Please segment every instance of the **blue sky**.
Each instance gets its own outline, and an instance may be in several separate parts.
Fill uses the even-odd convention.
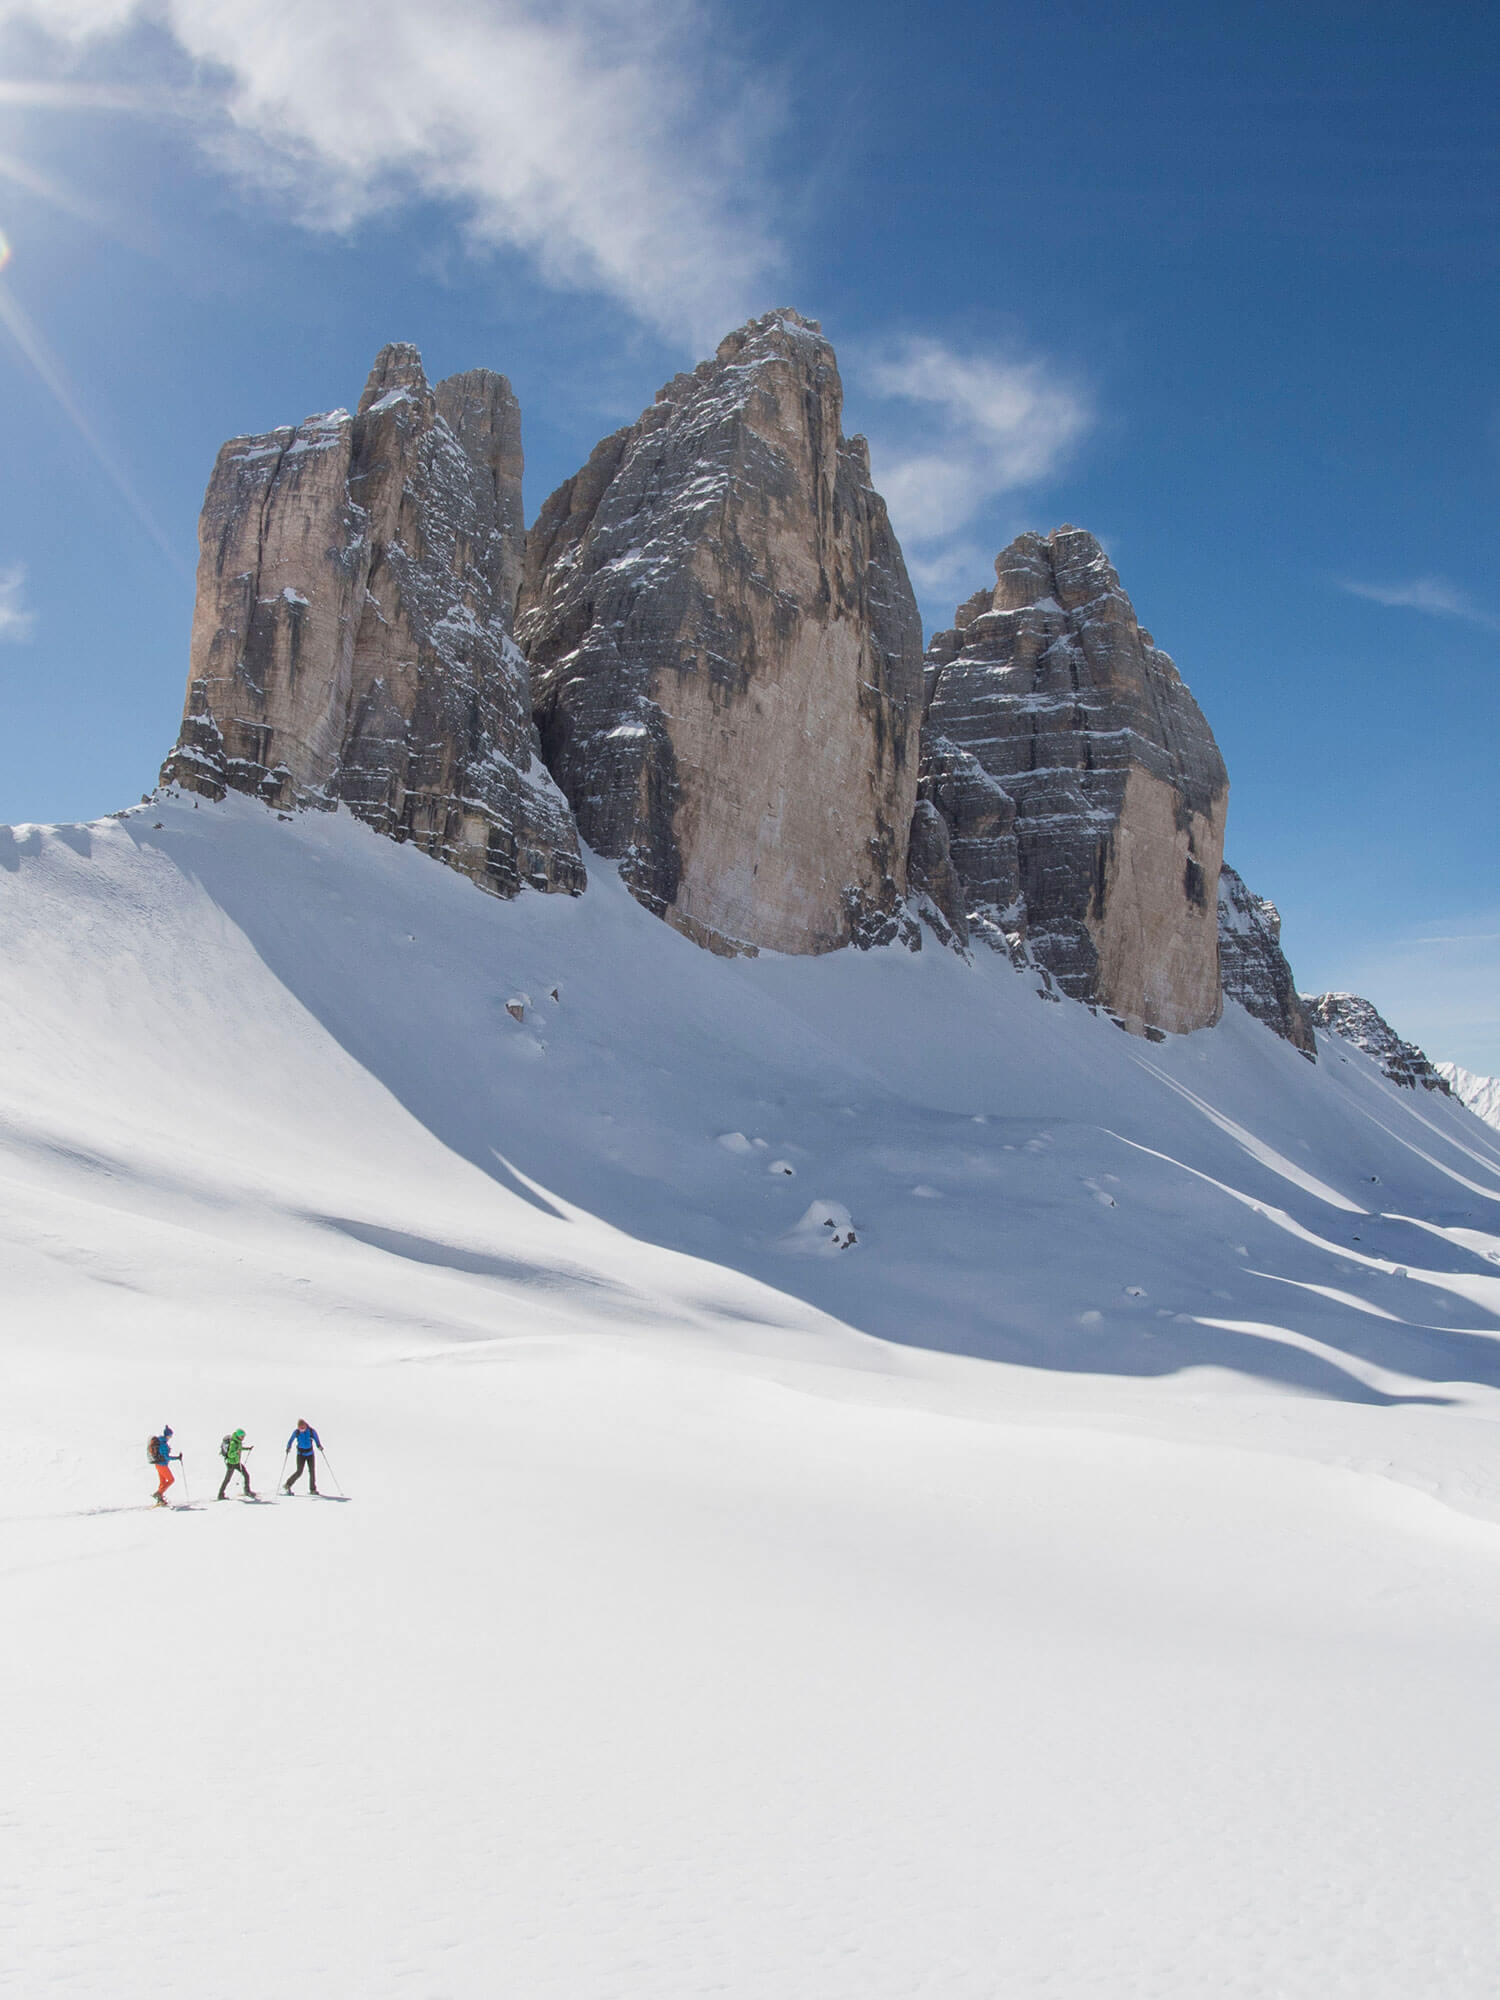
[[[416,339],[434,375],[484,363],[511,376],[525,411],[529,510],[610,430],[748,313],[787,303],[821,319],[841,353],[848,430],[865,429],[932,630],[989,577],[994,552],[1020,528],[1078,522],[1105,540],[1144,621],[1176,659],[1218,734],[1232,778],[1228,857],[1279,906],[1300,985],[1362,990],[1432,1053],[1500,1073],[1500,572],[1500,10],[1480,5],[1251,6],[714,4],[714,0],[366,0],[0,0],[0,819],[89,817],[139,797],[173,736],[183,690],[197,506],[221,439],[353,401],[381,341]]]

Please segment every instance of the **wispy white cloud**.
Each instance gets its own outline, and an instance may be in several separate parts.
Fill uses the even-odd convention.
[[[857,360],[851,372],[860,391],[885,406],[873,428],[876,483],[886,498],[919,591],[929,593],[982,579],[994,550],[982,554],[967,531],[979,513],[997,499],[1040,484],[1058,473],[1094,423],[1089,394],[1048,359],[1005,352],[960,349],[934,337],[914,336]]]
[[[0,77],[0,105],[39,109],[147,112],[159,108],[158,94],[131,88],[65,81]],[[59,10],[56,19],[59,31],[76,35],[112,29],[120,11],[111,0],[105,0],[102,8],[91,10],[79,5]],[[34,0],[15,0],[0,8],[0,19],[28,17],[45,25],[49,10]],[[91,12],[99,16],[94,22],[87,18]]]
[[[35,614],[25,604],[25,570],[19,563],[0,568],[0,643],[22,641],[30,637],[35,625]]]
[[[1477,604],[1468,593],[1441,577],[1427,576],[1391,585],[1373,584],[1347,579],[1337,579],[1339,587],[1350,594],[1386,606],[1413,610],[1471,623],[1489,630],[1500,630],[1500,617]]]
[[[914,543],[904,548],[908,572],[919,599],[929,599],[944,604],[968,595],[991,575],[996,550],[972,539],[963,539],[926,547]]]
[[[772,205],[758,164],[777,119],[768,93],[735,61],[702,0],[399,0],[77,0],[0,0],[0,20],[24,18],[79,50],[127,44],[135,29],[164,28],[193,67],[186,99],[174,79],[174,109],[194,108],[204,144],[222,166],[285,202],[305,225],[341,229],[415,194],[456,204],[476,242],[527,251],[550,283],[611,294],[642,320],[681,340],[714,337],[758,305],[780,257],[765,219]]]

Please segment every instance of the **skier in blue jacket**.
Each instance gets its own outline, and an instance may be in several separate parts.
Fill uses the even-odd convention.
[[[297,1453],[296,1468],[284,1485],[283,1491],[288,1494],[306,1469],[312,1494],[317,1495],[315,1453],[321,1446],[321,1437],[305,1419],[298,1419],[296,1428],[286,1444],[289,1453],[295,1445]]]

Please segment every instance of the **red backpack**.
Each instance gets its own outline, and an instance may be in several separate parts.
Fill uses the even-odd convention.
[[[159,1465],[164,1462],[165,1456],[161,1438],[153,1435],[148,1441],[148,1462],[154,1465]]]

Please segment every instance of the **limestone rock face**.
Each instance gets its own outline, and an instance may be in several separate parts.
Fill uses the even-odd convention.
[[[1253,894],[1233,867],[1221,865],[1218,894],[1220,971],[1223,993],[1315,1061],[1315,1037],[1306,1006],[1296,991],[1293,976],[1280,944],[1281,918],[1274,904]]]
[[[287,808],[344,803],[384,833],[416,842],[495,893],[512,894],[523,884],[577,892],[585,881],[572,817],[542,764],[531,718],[528,672],[510,631],[524,553],[519,406],[505,378],[480,369],[429,387],[416,348],[394,344],[381,351],[354,416],[343,410],[222,448],[204,502],[186,717],[161,778],[215,797],[232,787]]]
[[[917,800],[912,819],[908,850],[908,892],[929,897],[938,914],[937,930],[942,942],[967,946],[970,934],[962,885],[953,866],[949,828],[938,808],[926,797]]]
[[[919,779],[919,809],[929,805],[945,824],[957,912],[945,910],[951,924],[966,936],[971,922],[994,944],[1002,935],[1018,941],[1025,928],[1025,905],[1021,890],[1015,800],[985,769],[977,756],[946,738],[929,734],[924,740]]]
[[[1419,1047],[1400,1038],[1369,1001],[1348,993],[1326,993],[1316,996],[1301,996],[1311,1019],[1318,1027],[1338,1034],[1377,1059],[1389,1080],[1405,1088],[1421,1087],[1451,1096],[1451,1086]]]
[[[959,607],[953,630],[937,635],[928,650],[922,789],[948,821],[953,866],[964,886],[971,925],[997,943],[1024,932],[1031,954],[1069,996],[1103,1004],[1134,1032],[1185,1032],[1216,1022],[1221,1008],[1216,897],[1229,781],[1213,735],[1171,660],[1139,625],[1117,576],[1094,536],[1066,526],[1049,535],[1023,534],[996,558],[996,584]]]
[[[864,441],[841,436],[842,389],[832,349],[815,324],[783,310],[749,323],[722,342],[714,358],[668,383],[637,423],[602,442],[580,472],[549,498],[529,536],[517,634],[529,657],[543,749],[591,847],[622,862],[622,875],[638,899],[696,940],[723,951],[759,947],[809,954],[891,933],[905,887],[908,838],[916,792],[921,696],[921,627],[900,551],[871,480]]]

